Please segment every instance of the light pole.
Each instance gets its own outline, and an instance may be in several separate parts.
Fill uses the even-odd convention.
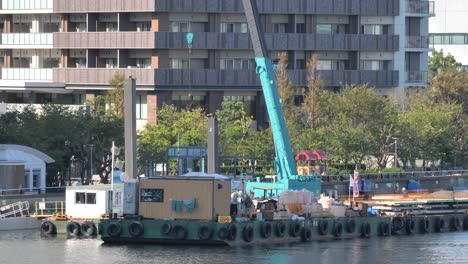
[[[393,138],[394,142],[395,149],[394,158],[394,167],[397,168],[398,166],[398,146],[399,138]]]
[[[94,145],[95,144],[85,144],[84,146],[85,148],[89,148],[90,153],[89,156],[89,173],[88,178],[87,180],[89,185],[90,180],[91,182],[92,176],[92,156]]]

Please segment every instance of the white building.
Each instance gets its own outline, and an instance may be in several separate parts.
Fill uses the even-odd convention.
[[[434,49],[438,51],[443,50],[445,55],[449,53],[454,56],[456,60],[462,64],[466,68],[468,68],[468,27],[466,27],[465,20],[468,16],[468,1],[464,0],[435,0],[435,10],[436,16],[430,19],[429,30],[431,38],[431,42],[434,46]]]
[[[41,192],[45,192],[46,186],[46,164],[55,162],[51,157],[37,150],[25,146],[5,144],[0,144],[0,189],[4,190],[15,189],[24,189],[31,192],[39,189]]]
[[[123,216],[123,184],[114,184],[114,186],[102,184],[98,185],[76,186],[66,187],[66,215],[76,218],[99,219],[101,215],[109,213],[112,203],[112,212],[119,216]],[[111,193],[115,194],[110,202]]]

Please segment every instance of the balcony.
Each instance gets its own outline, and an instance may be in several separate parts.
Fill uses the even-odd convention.
[[[399,14],[399,0],[356,0],[352,1],[334,0],[328,0],[324,1],[316,0],[270,0],[266,1],[262,0],[257,0],[257,4],[259,13],[266,14],[311,14],[334,15],[364,15],[387,16],[394,16]],[[156,3],[156,10],[159,12],[176,12],[199,13],[244,13],[243,6],[241,0],[218,0],[214,1],[200,0],[185,0],[181,1],[167,0],[158,0]]]
[[[53,8],[53,4],[54,0],[1,0],[0,5],[0,12],[4,13],[8,12],[1,12],[4,11],[9,11],[8,13],[11,13],[11,11],[22,11],[20,12],[29,11],[41,11],[51,12]]]
[[[135,77],[139,86],[154,86],[158,89],[195,89],[212,90],[237,89],[260,90],[261,86],[257,74],[252,70],[229,70],[207,69],[195,69],[191,70],[185,69],[114,69],[92,68],[87,69],[67,68],[53,69],[53,81],[60,83],[86,85],[108,85],[110,79],[117,74],[122,74]],[[398,71],[365,71],[351,70],[349,71],[319,71],[327,86],[342,86],[348,84],[366,84],[377,87],[393,87],[398,85]],[[304,86],[307,84],[307,70],[292,70],[289,72],[292,82],[297,85]]]
[[[107,49],[105,48],[114,49],[127,49],[131,48],[138,49],[154,49],[155,44],[155,36],[154,32],[70,32],[68,33],[53,33],[53,40],[54,48],[63,49],[82,49],[86,48]]]
[[[53,33],[1,33],[1,41],[0,45],[7,46],[28,46],[26,48],[30,48],[30,46],[48,46],[52,47],[53,43]],[[13,47],[16,48],[22,48],[20,47]]]
[[[435,5],[434,1],[414,0],[408,0],[407,5],[407,13],[424,15],[435,16]]]
[[[52,81],[52,74],[53,70],[52,69],[30,68],[2,68],[1,71],[1,80],[8,80],[35,81]]]
[[[272,50],[331,50],[344,51],[348,50],[377,51],[397,51],[399,48],[399,36],[395,35],[371,35],[349,34],[273,34],[265,34],[265,38],[267,49]],[[243,33],[227,33],[205,32],[196,32],[193,49],[226,49],[230,50],[234,49],[249,50],[253,49],[249,34]],[[160,49],[187,49],[186,38],[186,33],[170,32],[155,32],[155,48]]]
[[[122,74],[125,76],[131,76],[137,79],[137,85],[149,85],[154,86],[154,69],[136,69],[138,68],[130,69],[126,68],[120,69],[94,68],[54,68],[53,71],[53,80],[54,82],[70,84],[89,85],[108,85],[109,81],[117,74]]]
[[[428,72],[426,71],[410,71],[406,72],[406,77],[405,82],[408,83],[417,83],[421,84],[422,83],[426,84],[428,81]]]
[[[406,36],[406,48],[423,49],[429,49],[430,47],[430,38],[427,36]]]
[[[54,13],[68,13],[81,12],[85,13],[100,12],[152,12],[156,11],[155,4],[156,0],[54,0],[54,4],[53,9]]]

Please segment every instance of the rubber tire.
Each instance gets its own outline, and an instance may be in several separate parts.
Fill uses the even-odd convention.
[[[263,238],[269,238],[271,236],[272,232],[272,227],[271,223],[267,222],[263,222],[265,223],[262,223],[260,231],[261,231],[261,234]]]
[[[226,227],[222,227],[217,231],[217,235],[219,239],[223,240],[227,239],[228,233],[229,232],[227,228]]]
[[[92,222],[85,222],[81,224],[81,230],[82,234],[89,237],[97,235],[96,234],[96,227],[94,223]]]
[[[248,225],[246,226],[245,226],[242,233],[243,233],[243,237],[244,241],[249,242],[251,242],[252,241],[254,236],[254,232],[253,228],[249,225]]]
[[[396,217],[392,219],[392,233],[396,234],[397,233],[405,229],[405,222],[403,218],[399,217]]]
[[[107,234],[111,237],[119,237],[121,235],[122,231],[122,227],[121,223],[116,221],[117,222],[111,222],[107,227]]]
[[[79,223],[72,221],[73,222],[69,222],[66,227],[67,233],[69,235],[73,236],[77,236],[81,235],[81,228]]]
[[[210,240],[212,238],[213,234],[213,228],[212,230],[211,226],[203,225],[198,228],[198,235],[199,239],[204,240]]]
[[[324,220],[320,220],[318,224],[318,233],[321,235],[326,235],[328,232],[328,221]]]
[[[312,237],[312,231],[308,228],[306,227],[302,229],[301,234],[301,241],[303,242],[307,242],[311,241]]]
[[[420,220],[420,224],[421,232],[424,233],[429,233],[430,231],[430,222],[428,218],[426,217],[425,217]]]
[[[405,230],[407,235],[409,235],[413,233],[415,229],[416,225],[415,221],[411,218],[407,218],[406,220],[405,218]]]
[[[54,223],[50,221],[46,221],[41,224],[41,231],[43,234],[50,235],[58,233],[56,232],[56,227]]]
[[[301,226],[299,222],[295,221],[290,224],[290,234],[292,237],[296,237],[300,235],[301,230]]]
[[[439,217],[440,218],[436,218],[434,229],[436,230],[434,231],[439,233],[445,231],[443,230],[445,227],[445,220],[443,218]]]
[[[236,240],[237,236],[237,226],[234,224],[230,224],[227,229],[228,233],[227,231],[227,239],[232,241],[235,240]]]
[[[144,224],[139,221],[132,221],[128,227],[128,232],[131,237],[136,238],[141,237],[144,233]],[[135,229],[136,227],[136,231]]]
[[[371,227],[369,223],[362,223],[361,226],[361,231],[360,229],[361,237],[365,238],[369,238],[370,236],[371,231]]]
[[[455,216],[451,220],[451,227],[452,231],[460,231],[462,228],[462,223],[459,218]]]
[[[161,230],[160,230],[163,235],[169,235],[171,233],[172,229],[172,227],[170,223],[169,222],[166,222],[161,226]]]
[[[356,230],[356,224],[354,219],[349,219],[348,221],[347,219],[346,226],[346,231],[349,233],[354,233]]]
[[[384,237],[388,236],[390,232],[390,228],[388,223],[384,222],[380,222],[379,227],[379,232],[380,236]]]
[[[286,232],[286,226],[284,222],[278,222],[276,225],[276,233],[277,237],[284,237],[284,236]]]
[[[333,234],[335,238],[340,238],[342,235],[343,231],[343,227],[341,223],[338,222],[334,224],[333,230]]]
[[[178,240],[185,240],[187,238],[188,232],[186,228],[182,226],[178,225],[175,225],[173,229],[173,237]]]

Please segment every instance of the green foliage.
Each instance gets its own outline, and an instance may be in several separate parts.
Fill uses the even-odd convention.
[[[462,66],[462,64],[456,61],[455,57],[449,53],[445,56],[443,50],[439,50],[441,51],[436,51],[432,52],[432,54],[429,58],[429,70],[434,73],[444,70],[448,68],[458,68]]]

